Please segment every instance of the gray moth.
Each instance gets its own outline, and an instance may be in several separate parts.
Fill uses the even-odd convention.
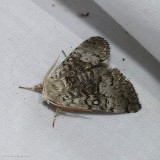
[[[87,39],[71,52],[59,66],[55,68],[55,64],[50,68],[44,78],[43,83],[34,86],[30,88],[26,87],[19,87],[21,88],[33,90],[42,92],[44,101],[45,101],[49,104],[53,104],[53,106],[66,110],[91,111],[100,111],[114,113],[127,113],[136,112],[141,109],[141,105],[137,94],[131,82],[116,68],[112,68],[109,64],[104,62],[105,61],[109,62],[110,53],[110,49],[109,44],[106,40],[100,37],[92,37]]]

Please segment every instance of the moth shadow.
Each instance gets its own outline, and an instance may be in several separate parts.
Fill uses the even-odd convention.
[[[64,110],[60,109],[60,114],[63,115],[67,116],[68,117],[81,118],[88,119],[92,119],[88,117],[85,116],[89,115],[98,116],[96,115],[107,116],[114,116],[123,115],[127,113],[111,113],[100,111],[89,112],[85,111],[79,111],[75,110],[73,111],[69,110],[65,110],[64,108]],[[56,107],[51,104],[46,104],[48,103],[44,101],[43,104],[46,108],[47,107],[50,111],[51,110],[56,113],[56,111],[57,107]]]

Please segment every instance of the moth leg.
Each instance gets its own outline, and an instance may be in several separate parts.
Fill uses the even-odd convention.
[[[43,84],[36,84],[38,85],[34,85],[33,87],[27,87],[19,86],[19,88],[29,90],[38,92],[42,92],[43,90]]]
[[[53,123],[53,128],[55,126],[55,122],[57,117],[60,113],[61,109],[60,108],[56,108],[56,112],[54,116]]]
[[[63,49],[62,52],[65,58],[68,56],[66,54]]]

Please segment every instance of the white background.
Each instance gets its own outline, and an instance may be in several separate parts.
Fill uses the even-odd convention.
[[[13,1],[9,0],[0,0],[0,81],[1,87],[0,102],[0,159],[26,159],[33,160],[37,159],[44,160],[69,160],[73,159],[80,160],[88,159],[97,160],[97,159],[106,160],[128,159],[133,160],[143,159],[148,160],[160,160],[160,154],[159,150],[160,146],[160,78],[158,56],[158,47],[157,43],[150,43],[146,46],[146,40],[148,36],[154,41],[152,32],[146,32],[149,28],[146,27],[144,39],[142,34],[138,37],[136,33],[140,33],[139,29],[143,27],[143,23],[136,27],[126,20],[129,26],[126,29],[123,24],[125,18],[129,19],[133,9],[132,5],[137,5],[134,9],[139,9],[139,13],[143,13],[142,8],[139,3],[132,3],[132,1],[97,1],[98,3],[92,0],[59,0],[55,1],[43,0],[17,0]],[[142,109],[138,113],[121,115],[68,113],[62,114],[58,117],[54,129],[52,126],[53,117],[55,112],[44,104],[40,94],[19,89],[18,85],[29,86],[41,82],[48,69],[58,56],[59,54],[61,62],[64,58],[60,50],[63,50],[68,54],[79,44],[89,37],[98,35],[106,38],[109,42],[111,46],[111,64],[121,70],[130,80],[134,85],[142,104]],[[89,17],[80,17],[78,14],[90,12]],[[134,23],[138,22],[137,17],[143,21],[143,16],[134,16]],[[155,14],[159,14],[155,8],[155,12],[145,16],[150,17]],[[155,19],[154,26],[159,24],[159,20]],[[149,6],[153,5],[153,9],[156,4],[150,4],[148,0]],[[160,35],[157,33],[156,41]],[[128,15],[126,18],[123,11]],[[124,2],[127,7],[123,7]],[[125,61],[121,60],[125,57]]]

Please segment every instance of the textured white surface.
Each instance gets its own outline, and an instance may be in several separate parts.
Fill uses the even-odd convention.
[[[114,21],[94,1],[63,1],[35,0],[31,1],[19,0],[12,1],[8,0],[1,0],[0,13],[0,61],[0,77],[1,90],[0,99],[0,159],[26,159],[33,160],[37,159],[58,160],[67,160],[74,159],[79,160],[90,159],[95,160],[99,159],[104,160],[131,159],[160,160],[160,155],[159,149],[160,147],[160,97],[159,93],[160,87],[160,75],[158,70],[160,66],[158,62],[141,46]],[[89,37],[99,35],[105,37],[110,42],[112,50],[111,53],[111,63],[118,68],[133,82],[138,93],[142,104],[142,110],[135,114],[118,115],[82,114],[67,113],[67,115],[60,115],[57,119],[55,128],[52,128],[52,124],[54,112],[42,103],[41,95],[36,93],[18,89],[18,85],[28,86],[41,82],[50,65],[54,62],[58,55],[61,55],[60,60],[64,59],[61,53],[62,48],[66,53],[70,53],[74,47]],[[77,13],[82,13],[87,11],[91,11],[89,17],[83,18],[79,17]],[[55,3],[55,8],[50,5]],[[121,60],[125,57],[125,61]]]
[[[160,1],[156,0],[120,0],[122,1],[116,0],[105,0],[96,0],[99,5],[109,14],[127,31],[137,40],[155,57],[160,61],[160,44],[159,46],[160,38]]]

